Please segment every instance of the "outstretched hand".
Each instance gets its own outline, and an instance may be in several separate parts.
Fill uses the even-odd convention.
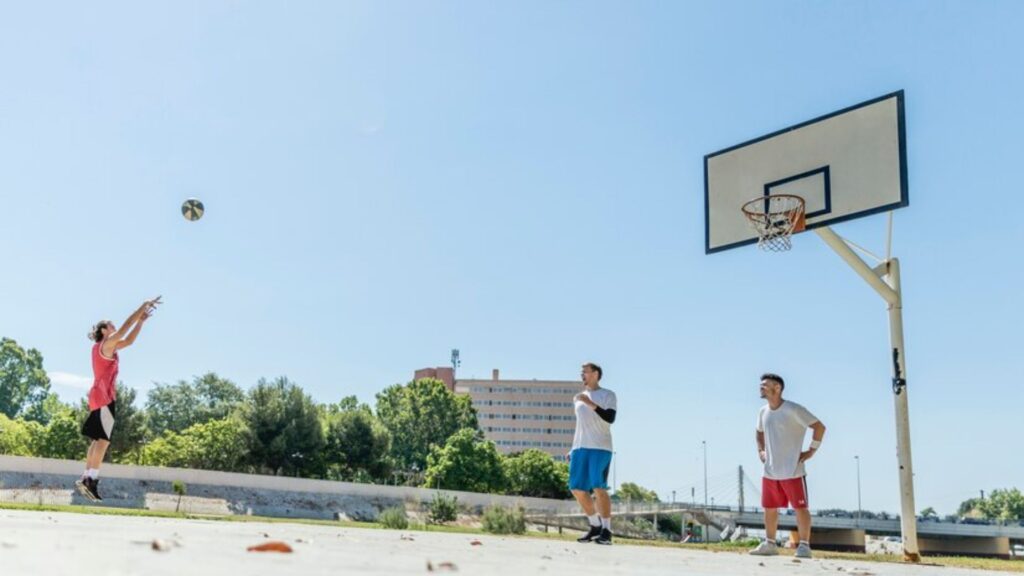
[[[163,304],[161,300],[162,296],[158,296],[154,298],[146,301],[139,307],[144,311],[146,316],[151,316],[152,312],[158,305]]]

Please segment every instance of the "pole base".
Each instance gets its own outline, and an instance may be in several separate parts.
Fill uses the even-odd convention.
[[[904,561],[911,563],[919,563],[921,560],[920,554],[916,553],[911,553],[904,551]]]

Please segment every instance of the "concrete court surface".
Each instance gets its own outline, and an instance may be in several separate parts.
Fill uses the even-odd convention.
[[[0,573],[4,576],[39,576],[87,574],[91,576],[138,575],[204,576],[209,575],[292,575],[403,574],[454,573],[472,575],[503,575],[556,574],[560,576],[635,575],[819,575],[870,576],[934,574],[950,576],[997,574],[990,571],[835,560],[794,561],[791,557],[756,558],[740,554],[624,545],[607,547],[564,541],[477,535],[349,528],[313,525],[135,517],[10,510],[0,510]],[[247,552],[246,547],[269,540],[285,541],[295,549],[293,554]],[[153,551],[152,540],[161,539],[171,546],[167,551]],[[453,563],[457,572],[444,564]]]

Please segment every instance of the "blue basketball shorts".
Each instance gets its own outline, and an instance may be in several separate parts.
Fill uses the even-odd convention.
[[[590,492],[595,488],[607,490],[609,487],[607,483],[608,475],[613,452],[606,450],[583,448],[577,448],[571,452],[569,467],[569,489]]]

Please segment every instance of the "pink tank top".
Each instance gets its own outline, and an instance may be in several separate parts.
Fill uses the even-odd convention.
[[[116,392],[116,382],[119,366],[119,360],[116,350],[112,359],[104,357],[101,350],[102,343],[96,343],[92,350],[92,363],[94,375],[94,383],[89,393],[89,410],[95,410],[108,405],[115,400]]]

